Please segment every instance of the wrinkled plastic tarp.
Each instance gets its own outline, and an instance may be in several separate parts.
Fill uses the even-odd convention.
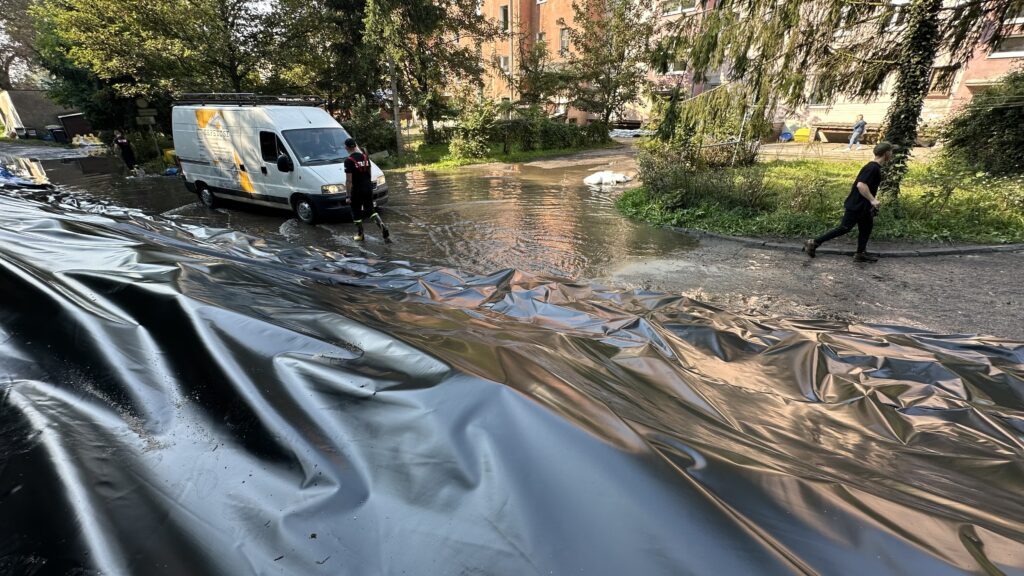
[[[93,215],[57,198],[52,204],[0,196],[0,574],[439,574],[887,574],[1024,573],[1022,442],[1024,438],[1024,344],[991,338],[937,335],[893,327],[733,315],[680,296],[640,291],[620,292],[506,271],[479,276],[286,247],[224,230],[182,226],[100,207]]]

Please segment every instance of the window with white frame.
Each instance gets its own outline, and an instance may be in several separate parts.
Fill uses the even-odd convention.
[[[544,32],[538,32],[537,35],[537,42],[545,42],[546,40],[546,33]]]
[[[992,58],[1024,58],[1024,35],[1017,35],[1004,38],[997,44],[990,56]]]
[[[500,17],[501,29],[504,31],[510,31],[510,14],[508,5],[500,6]]]
[[[697,5],[697,0],[668,0],[665,4],[665,8],[664,15],[677,15],[686,12],[696,11]]]
[[[507,74],[510,70],[510,58],[507,56],[501,56],[499,60],[500,69]]]
[[[567,28],[562,28],[560,31],[559,54],[564,57],[568,55],[570,42],[569,29]]]
[[[910,0],[891,0],[890,4],[894,10],[890,19],[887,25],[887,29],[894,29],[903,26],[906,22],[908,15]]]
[[[1014,13],[1008,14],[1005,23],[1013,25],[1018,24],[1024,24],[1024,7],[1022,7]]]

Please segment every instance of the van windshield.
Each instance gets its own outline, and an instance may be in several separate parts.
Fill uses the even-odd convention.
[[[329,128],[314,128],[286,130],[282,133],[300,164],[308,166],[341,163],[348,157],[344,144],[349,135],[343,128],[337,127]]]

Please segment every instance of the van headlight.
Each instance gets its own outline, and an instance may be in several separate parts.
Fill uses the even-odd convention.
[[[335,194],[340,193],[345,191],[345,186],[340,184],[330,184],[321,186],[321,190],[323,194]]]
[[[384,175],[380,175],[382,176],[377,177],[375,181],[377,187],[380,187],[385,185],[386,184],[386,180]]]

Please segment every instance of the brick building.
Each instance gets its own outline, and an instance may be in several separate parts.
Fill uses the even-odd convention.
[[[490,64],[494,61],[505,70],[516,71],[519,64],[516,60],[521,50],[519,42],[527,42],[527,49],[537,42],[544,42],[554,64],[565,63],[567,52],[572,49],[567,29],[575,26],[573,0],[481,0],[479,10],[482,15],[498,23],[506,33],[504,37],[494,42],[482,44],[479,53],[487,67],[484,83],[483,96],[490,99],[516,101],[517,97],[512,88]],[[584,123],[596,117],[568,106],[567,99],[561,98],[548,103],[551,114],[564,114],[570,122]],[[642,102],[626,111],[622,120],[643,120],[647,118],[650,108],[648,102]],[[660,86],[672,86],[683,79],[677,74],[661,76],[652,73],[649,78]],[[662,17],[666,19],[678,18],[681,13],[695,5],[695,0],[679,0],[679,8],[670,11]]]
[[[500,24],[507,33],[503,38],[480,46],[479,54],[487,66],[482,96],[490,99],[515,101],[517,97],[512,88],[491,66],[492,60],[506,70],[517,71],[520,42],[531,44],[541,41],[545,43],[553,61],[557,63],[565,60],[565,55],[571,48],[566,28],[575,26],[572,0],[481,0],[479,10],[482,15]],[[951,86],[936,86],[926,100],[922,116],[923,124],[936,123],[952,111],[970,101],[973,96],[995,83],[1010,70],[1024,66],[1024,13],[1005,22],[1014,31],[991,53],[980,49],[962,69],[956,71]],[[831,126],[838,128],[852,124],[858,114],[863,114],[869,125],[877,128],[883,120],[891,102],[891,79],[876,98],[868,101],[841,98],[834,102],[811,104],[799,110],[782,111],[779,117],[789,128]],[[693,83],[689,74],[680,68],[662,75],[649,72],[648,79],[655,94],[664,94],[678,86],[692,96],[727,82],[727,71],[710,73],[706,82]],[[692,16],[700,3],[696,0],[674,0],[658,24],[666,24],[677,18]],[[564,98],[548,103],[551,114],[564,114],[569,121],[584,123],[592,119],[592,115],[570,108]],[[650,117],[651,102],[646,97],[629,109],[619,120],[645,120]],[[895,4],[906,4],[910,0],[889,0]]]

